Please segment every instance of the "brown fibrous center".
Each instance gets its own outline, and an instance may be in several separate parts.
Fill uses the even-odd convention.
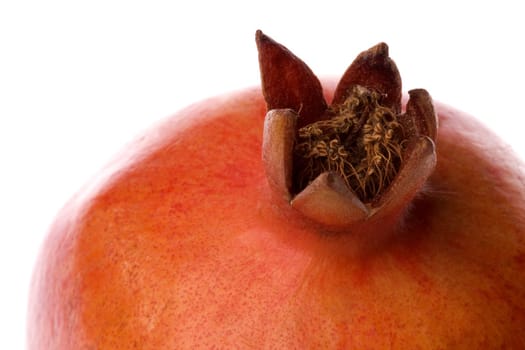
[[[294,191],[299,192],[324,171],[334,172],[340,175],[348,186],[364,203],[371,202],[378,198],[391,182],[401,166],[404,143],[403,128],[397,119],[397,115],[389,108],[380,104],[383,96],[379,92],[370,90],[360,86],[354,86],[348,97],[343,103],[330,107],[327,111],[328,115],[323,119],[303,127],[298,130],[294,154]]]

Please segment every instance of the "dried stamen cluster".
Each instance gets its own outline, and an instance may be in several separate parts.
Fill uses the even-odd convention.
[[[345,182],[363,202],[369,202],[384,190],[394,178],[402,161],[402,149],[404,137],[402,128],[394,112],[389,108],[381,105],[381,94],[361,86],[355,85],[348,97],[341,105],[331,106],[327,113],[332,117],[315,122],[299,129],[295,149],[295,176],[294,183],[297,187],[294,191],[299,192],[322,173],[327,171],[339,174]]]

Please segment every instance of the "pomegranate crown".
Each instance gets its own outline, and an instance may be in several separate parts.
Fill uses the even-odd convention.
[[[380,43],[359,54],[344,73],[337,86],[330,104],[325,101],[320,81],[306,64],[285,47],[258,30],[256,34],[263,94],[267,105],[263,139],[263,160],[269,183],[274,193],[289,202],[291,206],[312,220],[333,227],[345,227],[400,211],[418,192],[434,169],[436,162],[435,144],[437,132],[437,116],[430,96],[425,89],[410,90],[406,110],[402,111],[402,93],[401,78],[395,62],[389,57],[387,44]]]

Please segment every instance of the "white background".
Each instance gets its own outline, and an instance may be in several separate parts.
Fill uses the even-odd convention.
[[[219,1],[38,1],[0,1],[0,331],[0,349],[24,349],[26,301],[31,269],[48,226],[63,203],[129,140],[148,125],[190,103],[206,97],[260,83],[253,32],[259,28],[294,51],[319,75],[339,75],[359,52],[381,41],[386,41],[404,79],[404,90],[423,86],[438,100],[444,101],[477,116],[504,138],[525,159],[523,94],[525,78],[525,55],[523,51],[524,12],[518,1],[438,1],[434,2],[364,1]]]

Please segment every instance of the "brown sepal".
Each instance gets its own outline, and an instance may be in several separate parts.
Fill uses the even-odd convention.
[[[424,135],[429,137],[434,141],[436,141],[437,135],[438,120],[432,99],[428,92],[423,89],[413,89],[408,92],[409,96],[409,99],[406,106],[406,115],[408,120],[412,120],[415,128],[418,135]]]
[[[316,121],[323,115],[327,108],[327,104],[324,98],[321,83],[308,66],[285,47],[264,34],[261,30],[256,31],[256,42],[259,54],[259,61],[261,76],[263,94],[266,101],[268,110],[285,108],[293,110],[300,115],[297,126],[299,128]]]
[[[369,89],[373,89],[385,95],[382,103],[398,114],[401,110],[401,105],[402,87],[400,74],[395,63],[389,56],[387,43],[380,43],[361,53],[360,53],[344,73],[335,91],[332,105],[341,104],[347,98],[349,93],[355,85],[363,86]]]

